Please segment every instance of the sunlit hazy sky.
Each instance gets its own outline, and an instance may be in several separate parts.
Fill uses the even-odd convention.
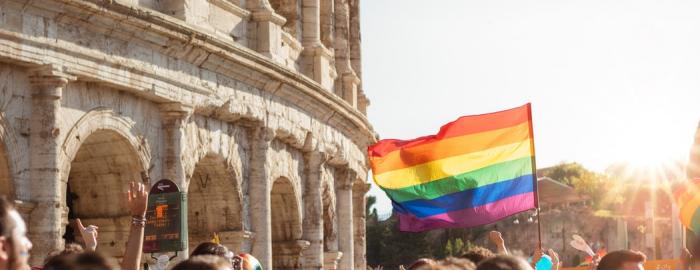
[[[646,164],[669,159],[686,159],[700,115],[700,1],[602,0],[445,0],[429,1],[407,0],[363,0],[361,6],[364,90],[370,99],[369,118],[381,138],[407,139],[435,133],[441,125],[460,116],[496,111],[532,102],[538,167],[551,166],[563,161],[576,161],[591,169],[602,171],[612,163],[624,161]],[[374,186],[370,194],[379,196],[379,212],[387,215],[391,210],[390,202]]]

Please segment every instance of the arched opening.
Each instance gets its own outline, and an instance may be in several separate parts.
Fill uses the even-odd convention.
[[[301,40],[302,27],[301,20],[301,1],[295,0],[269,0],[270,3],[276,13],[284,17],[287,21],[283,27],[284,31],[285,31],[298,40]]]
[[[299,258],[304,247],[299,241],[302,233],[299,204],[293,184],[289,179],[283,178],[279,178],[273,184],[271,192],[271,226],[272,238],[273,260],[273,269],[300,269],[300,262]]]
[[[188,195],[188,232],[190,249],[203,242],[211,241],[215,233],[218,234],[222,244],[239,253],[243,239],[241,208],[239,189],[233,174],[222,157],[217,155],[207,155],[197,163],[189,182]]]
[[[84,225],[92,224],[99,227],[98,250],[107,255],[118,257],[122,256],[128,235],[130,220],[130,213],[125,204],[127,186],[130,181],[140,181],[140,175],[144,167],[141,163],[139,157],[128,140],[115,131],[109,130],[98,130],[87,137],[80,146],[71,163],[66,190],[66,202],[69,210],[68,215],[69,223],[64,236],[66,243],[82,241],[80,234],[74,227],[74,219],[79,217]]]

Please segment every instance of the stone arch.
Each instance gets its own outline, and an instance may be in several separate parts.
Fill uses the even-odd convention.
[[[302,231],[301,220],[302,216],[300,206],[300,201],[297,195],[298,193],[292,181],[288,178],[284,177],[280,177],[275,180],[272,185],[270,198],[271,202],[271,223],[273,258],[273,269],[298,269],[300,266],[299,258],[302,250],[308,246],[308,241],[306,247],[301,242]]]
[[[286,23],[282,28],[298,40],[301,40],[302,25],[301,22],[301,1],[297,0],[270,0],[269,2],[276,13],[281,15],[286,19]]]
[[[240,251],[244,236],[242,209],[243,211],[241,188],[236,178],[236,173],[224,157],[218,154],[208,153],[196,163],[190,179],[187,191],[188,201],[188,215],[189,243],[191,248],[202,242],[209,241],[215,232],[219,235],[222,244],[235,251]]]
[[[139,160],[143,167],[143,170],[148,170],[151,157],[151,149],[146,139],[140,135],[134,135],[143,133],[136,127],[135,121],[115,114],[112,109],[102,107],[91,110],[78,120],[68,132],[61,147],[63,154],[60,161],[59,168],[67,168],[64,172],[64,174],[70,169],[70,165],[84,141],[88,136],[100,130],[109,130],[115,132],[125,140],[134,149]],[[62,176],[65,183],[67,175]]]
[[[117,257],[122,256],[129,229],[130,215],[126,207],[119,207],[125,204],[125,195],[127,186],[130,181],[140,181],[142,172],[147,171],[150,157],[147,145],[144,140],[134,135],[134,122],[116,115],[109,109],[100,109],[87,112],[68,133],[62,149],[65,157],[60,161],[62,172],[62,181],[66,184],[62,194],[68,208],[68,220],[80,218],[84,225],[90,224],[97,225],[100,229],[100,236],[98,240],[98,247],[102,253]],[[67,242],[80,241],[79,233],[74,228],[74,224],[69,224],[64,237]],[[63,223],[69,223],[67,219]]]

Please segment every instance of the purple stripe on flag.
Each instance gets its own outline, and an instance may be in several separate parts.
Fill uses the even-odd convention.
[[[535,203],[534,192],[529,192],[505,198],[501,200],[472,208],[463,209],[445,213],[419,218],[413,215],[398,213],[399,221],[399,230],[407,232],[419,232],[428,230],[444,228],[471,227],[483,225],[495,222],[508,216],[535,208]]]

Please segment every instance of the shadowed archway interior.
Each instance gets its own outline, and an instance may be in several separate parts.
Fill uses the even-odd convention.
[[[273,260],[273,269],[298,269],[300,266],[298,260],[301,252],[301,248],[298,241],[301,237],[302,231],[298,201],[292,182],[286,178],[279,178],[274,182],[271,192],[271,226],[272,238]]]
[[[189,244],[191,249],[202,242],[210,241],[215,233],[219,234],[222,244],[235,251],[239,251],[242,239],[242,228],[241,203],[237,184],[232,171],[228,169],[224,159],[220,156],[210,154],[201,159],[197,164],[189,181],[188,196],[188,224]]]
[[[66,199],[69,210],[68,216],[69,222],[65,237],[67,243],[81,241],[79,232],[74,229],[74,218],[80,218],[85,226],[92,224],[99,227],[98,248],[102,253],[118,257],[122,256],[129,229],[130,215],[128,208],[125,203],[127,186],[130,181],[141,181],[140,174],[143,168],[136,152],[127,140],[116,132],[109,130],[98,130],[84,140],[71,163],[66,192]]]

